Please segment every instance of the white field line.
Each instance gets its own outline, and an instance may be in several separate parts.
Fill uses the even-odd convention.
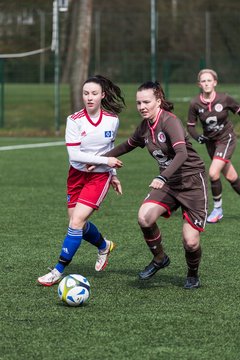
[[[39,148],[46,147],[56,146],[65,145],[65,142],[63,141],[59,141],[57,142],[49,142],[45,143],[29,144],[20,145],[6,146],[2,146],[0,147],[0,151],[16,150],[23,149]]]

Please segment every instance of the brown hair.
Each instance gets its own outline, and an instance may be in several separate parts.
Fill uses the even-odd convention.
[[[171,112],[173,110],[174,106],[170,101],[166,100],[165,95],[165,94],[162,87],[159,82],[155,81],[156,82],[148,81],[139,86],[137,91],[147,90],[148,89],[152,89],[156,98],[161,100],[161,103],[160,108],[162,108],[167,111]]]
[[[97,75],[89,77],[86,81],[85,80],[84,84],[92,82],[100,85],[105,95],[101,102],[103,108],[114,114],[119,114],[125,106],[125,102],[124,98],[121,93],[121,89],[110,80],[105,77],[101,75]]]

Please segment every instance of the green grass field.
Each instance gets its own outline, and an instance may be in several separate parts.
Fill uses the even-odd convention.
[[[54,136],[56,128],[54,112],[54,86],[51,84],[6,84],[4,92],[4,113],[3,115],[4,127],[0,129],[0,136]],[[198,93],[198,87],[194,84],[169,84],[166,90],[168,99],[174,103],[176,115],[186,124],[188,108],[190,99]],[[136,104],[135,100],[136,90],[139,84],[119,84],[125,96],[127,107],[120,116],[120,123],[119,134],[125,136],[131,133],[140,119],[136,111]],[[69,89],[67,85],[61,85],[60,92],[61,105],[60,108],[60,135],[63,137],[65,126],[66,117],[71,113],[69,97]],[[239,84],[227,84],[216,87],[218,91],[226,92],[240,102]],[[240,136],[240,127],[239,116],[229,115],[234,124],[236,133]]]
[[[162,230],[165,248],[171,259],[171,265],[158,273],[151,280],[144,282],[138,281],[137,274],[151,260],[151,256],[143,240],[137,224],[137,211],[148,190],[148,185],[157,171],[155,161],[151,160],[146,150],[137,150],[122,157],[125,166],[119,171],[124,193],[120,198],[111,190],[100,210],[94,214],[92,219],[105,236],[117,242],[117,248],[111,257],[107,269],[101,273],[95,273],[96,249],[84,242],[65,273],[79,273],[87,277],[91,284],[91,297],[88,305],[78,308],[67,307],[58,299],[57,286],[46,288],[37,285],[36,279],[47,271],[47,267],[55,265],[68,223],[65,205],[65,187],[68,165],[67,153],[64,146],[44,148],[0,151],[0,161],[1,205],[0,209],[1,227],[1,341],[0,360],[40,359],[49,360],[83,359],[146,360],[240,360],[240,319],[239,260],[240,256],[239,239],[239,220],[240,216],[239,197],[231,189],[228,183],[223,181],[224,218],[221,223],[207,226],[202,238],[203,256],[200,271],[202,287],[194,291],[187,291],[182,288],[186,273],[186,269],[181,240],[181,210],[168,219],[160,219],[158,223]],[[0,138],[0,146],[55,140],[36,138]],[[232,160],[240,174],[240,143]],[[209,163],[204,147],[194,143],[208,167]]]

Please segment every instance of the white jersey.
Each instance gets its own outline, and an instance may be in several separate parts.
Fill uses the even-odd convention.
[[[107,166],[108,158],[101,155],[111,150],[114,146],[114,142],[117,132],[119,124],[119,118],[115,115],[111,114],[104,110],[101,110],[99,118],[92,120],[84,108],[82,110],[67,117],[67,123],[65,135],[65,139],[69,157],[70,164],[76,169],[82,171],[87,171],[86,164],[98,165],[93,172],[110,172],[116,173],[116,171]]]

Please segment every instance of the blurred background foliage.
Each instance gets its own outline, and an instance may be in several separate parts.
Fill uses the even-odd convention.
[[[238,31],[240,23],[240,2],[236,0],[214,0],[210,1],[202,0],[195,2],[188,0],[156,0],[157,24],[157,77],[161,79],[166,78],[172,82],[194,82],[199,67],[208,66],[216,69],[222,82],[237,82],[240,76],[240,52],[238,36]],[[89,73],[102,73],[119,82],[141,82],[150,76],[150,65],[151,61],[150,50],[150,20],[151,0],[100,0],[92,0],[91,50]],[[6,1],[0,0],[0,41],[1,53],[14,53],[30,51],[42,47],[50,46],[52,38],[52,1],[27,0],[19,2],[15,0]],[[48,50],[43,56],[37,55],[19,59],[9,59],[5,65],[5,82],[52,82],[54,74],[53,67],[53,54]],[[69,11],[60,15],[61,72],[64,82],[69,81],[64,73],[67,65],[66,57],[69,40],[69,24],[73,13]],[[71,0],[69,4],[73,2],[78,0]]]
[[[240,23],[240,0],[202,0],[195,2],[191,0],[155,0],[157,25],[156,30],[156,78],[163,84],[167,97],[174,102],[177,113],[185,122],[190,98],[197,93],[196,79],[198,71],[204,67],[213,67],[219,75],[219,90],[226,91],[238,100],[240,99],[239,89],[240,67],[239,29]],[[53,1],[29,0],[0,0],[0,42],[1,54],[11,54],[27,52],[42,48],[48,48],[45,52],[37,55],[17,58],[0,59],[0,119],[4,117],[4,126],[1,126],[0,135],[14,134],[54,134],[54,75],[55,65],[54,52],[50,50],[53,26]],[[69,0],[69,8],[67,12],[59,13],[60,33],[61,130],[59,134],[63,134],[66,116],[72,112],[70,97],[71,84],[69,74],[74,62],[72,55],[74,51],[68,46],[76,40],[71,38],[74,34],[71,27],[76,19],[76,6],[85,2],[91,15],[90,29],[88,74],[84,76],[101,73],[121,85],[125,93],[128,106],[122,125],[124,134],[135,126],[136,119],[135,98],[135,91],[138,84],[151,78],[151,0]],[[236,131],[240,133],[236,119],[235,115]]]

